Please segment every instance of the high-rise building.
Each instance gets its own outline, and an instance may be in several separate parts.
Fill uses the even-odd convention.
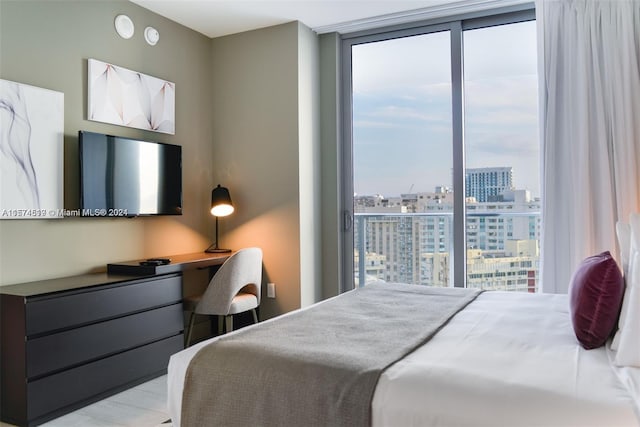
[[[367,254],[361,269],[356,268],[356,283],[365,283],[375,279],[393,282],[422,284],[434,286],[450,286],[450,259],[453,241],[453,191],[439,187],[435,192],[422,192],[402,195],[398,197],[362,196],[355,197],[355,246]],[[499,201],[479,202],[473,197],[467,198],[466,205],[467,286],[472,287],[482,287],[490,289],[533,291],[536,287],[539,266],[539,254],[538,243],[541,231],[539,199],[532,199],[529,191],[508,189],[501,193]]]
[[[465,196],[475,198],[477,202],[494,202],[501,201],[500,197],[506,192],[513,189],[513,167],[488,167],[486,168],[476,168],[466,169],[465,180],[466,191]]]

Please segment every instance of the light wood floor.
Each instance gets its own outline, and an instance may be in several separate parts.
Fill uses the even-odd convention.
[[[167,394],[166,379],[165,375],[115,395],[43,424],[42,427],[119,427],[123,426],[132,427],[154,427],[159,426],[169,418],[166,407]],[[0,427],[10,427],[11,425],[0,422]],[[165,423],[162,427],[170,426]]]

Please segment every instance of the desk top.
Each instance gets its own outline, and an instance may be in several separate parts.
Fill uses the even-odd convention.
[[[114,284],[165,274],[176,273],[191,269],[202,268],[222,264],[233,253],[202,253],[182,254],[165,257],[171,259],[170,264],[159,266],[143,266],[138,263],[144,259],[112,264],[108,264],[106,273],[94,273],[50,279],[10,285],[0,286],[0,295],[11,295],[25,297],[33,297],[62,291],[66,291],[99,285]]]
[[[181,254],[156,258],[168,258],[172,261],[168,264],[155,266],[140,265],[140,261],[144,261],[147,259],[142,259],[109,264],[107,266],[107,273],[112,274],[137,275],[150,275],[175,273],[197,268],[204,268],[216,265],[220,265],[233,254],[232,252],[224,253],[215,253],[197,252],[199,253]]]

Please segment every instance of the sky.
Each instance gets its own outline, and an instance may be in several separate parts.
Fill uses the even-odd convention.
[[[355,194],[393,196],[401,193],[431,191],[438,185],[452,186],[451,86],[449,32],[439,32],[354,46],[352,51],[353,95],[354,187]],[[533,196],[539,196],[539,161],[536,42],[535,21],[466,31],[464,37],[465,145],[467,168],[512,166],[514,174],[514,184],[517,189],[530,189]]]

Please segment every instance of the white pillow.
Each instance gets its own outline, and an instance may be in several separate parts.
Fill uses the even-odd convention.
[[[632,213],[630,216],[629,227],[630,225],[630,241],[629,245],[630,249],[630,256],[635,251],[640,253],[640,213]],[[633,258],[629,258],[630,263]]]
[[[628,274],[628,270],[630,258],[631,246],[631,229],[630,224],[625,223],[618,221],[616,224],[616,233],[618,241],[620,247],[621,263],[624,274]]]
[[[619,221],[616,224],[616,233],[620,247],[621,263],[623,271],[623,275],[626,283],[625,291],[617,330],[611,344],[611,350],[618,350],[622,326],[626,318],[626,313],[628,309],[628,303],[630,291],[629,270],[629,264],[631,253],[631,229],[630,225]]]
[[[626,288],[619,323],[619,329],[610,348],[617,350],[616,359],[616,364],[620,366],[635,366],[640,367],[640,255],[640,214],[632,214],[630,218],[630,254],[628,270],[626,277]]]
[[[625,294],[625,297],[628,309],[623,323],[619,331],[620,337],[616,355],[615,363],[619,366],[631,366],[640,367],[640,252],[636,252],[630,264],[630,274],[627,281],[629,292]]]

